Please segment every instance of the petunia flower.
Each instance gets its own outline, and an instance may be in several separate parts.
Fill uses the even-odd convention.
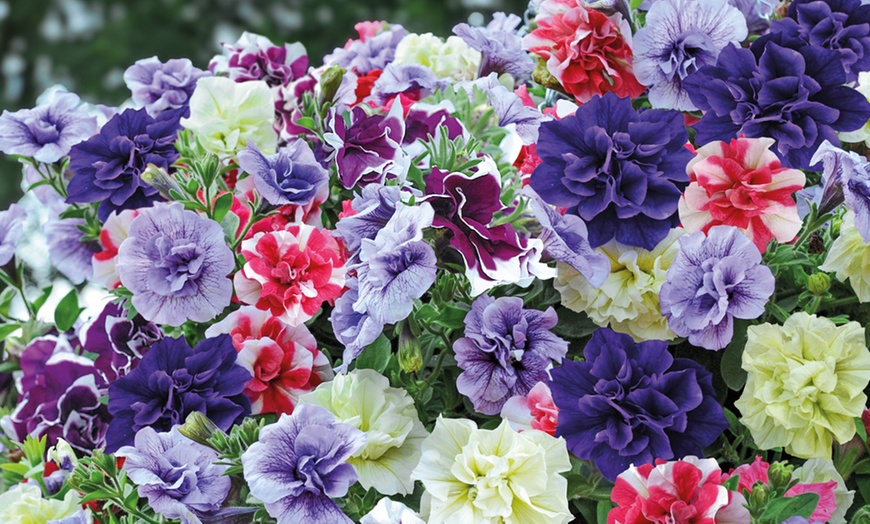
[[[150,116],[155,117],[164,111],[186,107],[199,79],[210,74],[195,67],[189,59],[171,59],[164,63],[155,57],[138,60],[124,72],[124,81],[131,93],[133,101],[140,107],[144,107]]]
[[[234,44],[223,43],[224,53],[215,57],[209,64],[209,70],[215,74],[225,74],[235,82],[263,81],[270,86],[282,86],[304,76],[308,68],[308,57],[305,47],[300,43],[287,44],[277,46],[264,36],[245,31]]]
[[[277,206],[291,204],[298,206],[306,206],[316,200],[323,202],[327,199],[329,174],[317,161],[309,145],[304,140],[298,139],[279,149],[277,154],[267,157],[257,148],[255,143],[249,142],[246,148],[238,153],[238,162],[240,167],[253,178],[256,189],[269,204]]]
[[[521,79],[530,75],[534,68],[534,62],[522,47],[522,38],[517,34],[516,27],[522,23],[522,19],[515,14],[506,15],[502,12],[495,12],[490,22],[485,27],[475,27],[463,22],[453,27],[453,33],[460,37],[473,49],[482,53],[477,75],[480,79],[486,77],[491,73],[512,75],[515,79]]]

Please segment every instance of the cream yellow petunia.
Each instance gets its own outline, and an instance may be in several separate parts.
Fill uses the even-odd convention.
[[[844,215],[840,230],[840,235],[833,243],[820,270],[828,272],[835,272],[837,278],[843,282],[848,281],[854,291],[861,302],[870,302],[870,244],[866,243],[861,234],[854,224],[855,215],[851,210]]]

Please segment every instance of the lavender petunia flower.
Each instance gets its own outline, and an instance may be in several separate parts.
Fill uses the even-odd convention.
[[[179,121],[188,108],[164,111],[155,119],[148,115],[144,109],[128,109],[110,119],[97,134],[86,141],[73,147],[70,153],[70,170],[75,174],[69,184],[67,203],[83,203],[100,202],[98,213],[100,220],[105,221],[112,212],[149,206],[160,198],[157,189],[143,181],[140,176],[149,163],[166,170],[179,156],[174,146],[177,133],[181,128]]]
[[[693,155],[684,147],[688,138],[681,113],[675,111],[649,110],[638,113],[632,108],[630,100],[608,92],[603,98],[596,97],[580,107],[573,116],[542,123],[537,150],[542,162],[531,175],[530,184],[543,200],[558,207],[568,207],[568,213],[577,215],[586,222],[591,246],[598,247],[615,238],[620,243],[651,250],[680,222],[677,210],[682,190],[688,183],[685,167]]]
[[[202,413],[224,431],[251,413],[250,402],[243,392],[245,385],[251,378],[251,374],[236,362],[237,353],[228,334],[203,340],[192,350],[182,338],[165,338],[153,345],[134,371],[110,384],[108,409],[113,417],[106,440],[106,450],[111,453],[125,445],[132,445],[137,431],[147,426],[160,431],[169,431],[173,426],[183,423],[189,413],[196,411]]]
[[[374,342],[383,331],[384,324],[376,321],[366,312],[357,312],[353,306],[359,301],[358,282],[357,278],[348,278],[344,284],[348,288],[336,301],[330,317],[330,322],[336,339],[344,346],[341,369],[346,371],[349,364],[361,354],[365,347]]]
[[[579,217],[572,215],[560,215],[528,187],[524,195],[530,197],[530,206],[536,218],[543,228],[540,238],[544,244],[544,252],[556,261],[563,262],[574,268],[587,279],[592,286],[599,287],[604,283],[611,270],[611,265],[606,256],[592,249],[589,243],[586,225]]]
[[[651,464],[656,459],[669,460],[690,455],[701,456],[704,447],[713,443],[728,426],[723,409],[717,401],[711,374],[699,364],[689,359],[674,359],[667,350],[667,341],[634,342],[630,336],[616,333],[606,328],[598,328],[584,349],[585,362],[566,361],[551,371],[552,381],[549,385],[559,413],[556,437],[565,437],[569,451],[580,459],[592,461],[606,478],[613,480],[631,465]]]
[[[568,343],[551,332],[558,320],[553,307],[543,311],[523,308],[523,299],[516,297],[503,297],[496,299],[484,294],[475,299],[466,318],[465,336],[457,340],[453,346],[458,366],[463,370],[457,381],[457,390],[472,400],[475,411],[490,415],[498,414],[507,400],[514,395],[526,395],[536,383],[549,380],[548,371],[554,362],[561,362],[568,349]]]
[[[72,283],[77,285],[91,279],[93,275],[92,256],[102,249],[98,241],[84,241],[84,233],[79,227],[85,225],[85,220],[80,218],[71,218],[57,219],[51,218],[42,227],[49,250],[49,262]]]
[[[821,162],[823,166],[823,183],[824,187],[820,205],[820,213],[829,212],[845,201],[846,205],[855,213],[855,224],[865,241],[870,242],[870,162],[864,157],[854,152],[847,152],[834,146],[829,142],[825,140],[816,152],[811,160],[812,165]]]
[[[243,170],[252,176],[257,190],[269,204],[278,206],[288,204],[303,206],[309,205],[318,195],[324,201],[328,190],[329,173],[317,161],[309,145],[304,140],[298,139],[279,149],[277,153],[268,157],[262,154],[253,142],[249,142],[246,148],[238,153],[238,163]]]
[[[733,337],[733,319],[755,319],[764,313],[765,306],[774,290],[775,280],[770,269],[762,264],[761,254],[750,239],[733,226],[714,226],[705,234],[701,231],[679,238],[680,250],[667,272],[667,279],[660,289],[660,302],[662,314],[668,319],[668,326],[679,336],[687,337],[690,344],[707,349],[716,350],[726,347]]]
[[[405,131],[401,104],[393,104],[389,113],[385,115],[367,115],[362,107],[354,107],[346,123],[344,114],[334,112],[329,125],[329,130],[324,136],[325,142],[333,151],[328,160],[335,162],[339,178],[343,187],[349,189],[359,185],[366,185],[372,183],[383,183],[389,175],[401,178],[406,174],[409,161],[405,156],[401,148]]]
[[[236,43],[232,44],[223,43],[224,54],[213,58],[209,65],[209,70],[216,74],[227,74],[233,81],[240,82],[263,80],[270,86],[286,86],[292,81],[304,76],[308,68],[308,57],[304,46],[300,43],[286,44],[278,47],[266,37],[245,31]]]
[[[352,200],[351,206],[355,213],[338,221],[336,228],[348,250],[356,255],[363,239],[373,239],[377,234],[389,221],[395,212],[397,205],[401,198],[401,191],[399,187],[376,184],[371,184],[362,188],[361,193]]]
[[[425,202],[416,207],[399,204],[390,220],[377,234],[374,239],[362,239],[359,256],[361,263],[355,266],[359,282],[359,298],[354,305],[354,311],[368,314],[376,323],[392,324],[405,319],[412,311],[415,299],[422,297],[435,281],[437,258],[431,245],[423,239],[423,230],[432,225],[434,213],[431,205]]]
[[[768,29],[770,25],[770,20],[774,13],[778,0],[728,0],[728,3],[740,10],[744,17],[750,34],[755,34],[759,35],[765,33]],[[638,9],[642,11],[646,11],[650,10],[652,6],[661,0],[645,0],[639,5]]]
[[[0,151],[8,155],[19,155],[33,158],[38,162],[53,163],[69,153],[72,146],[90,137],[97,132],[97,119],[80,106],[80,99],[77,95],[61,90],[55,90],[49,94],[48,99],[42,104],[32,109],[24,109],[14,112],[4,111],[0,116]]]
[[[251,445],[241,458],[245,477],[252,495],[264,503],[269,514],[281,524],[305,524],[317,522],[327,522],[335,524],[352,522],[331,499],[346,496],[349,487],[357,480],[357,474],[346,460],[366,444],[366,434],[350,425],[338,422],[332,414],[319,406],[303,404],[295,409],[292,415],[282,414],[277,422],[262,428],[259,441]]]
[[[199,516],[219,510],[230,490],[232,482],[225,474],[227,466],[218,464],[218,455],[214,450],[182,436],[175,427],[169,432],[158,433],[153,428],[145,426],[136,433],[134,445],[121,447],[115,454],[125,458],[123,467],[129,479],[135,483],[140,497],[147,498],[149,507],[164,517],[193,524],[201,522]]]
[[[79,334],[82,346],[86,350],[97,355],[94,364],[108,384],[128,374],[135,368],[151,346],[163,338],[163,333],[157,325],[147,321],[139,314],[130,319],[126,311],[110,301],[100,314],[82,327]]]
[[[63,438],[79,453],[89,454],[94,450],[104,445],[110,420],[109,410],[100,400],[105,393],[106,384],[90,359],[73,353],[68,342],[62,337],[47,336],[35,339],[25,348],[21,358],[22,375],[21,382],[21,395],[17,406],[10,419],[17,439],[22,442],[27,435],[38,437],[47,436],[47,446],[54,446],[59,438]]]
[[[23,231],[24,222],[27,217],[27,213],[25,209],[16,204],[11,204],[8,209],[0,212],[0,266],[5,265],[13,259],[18,241]]]
[[[489,104],[491,105],[498,120],[498,126],[503,127],[513,124],[518,135],[522,140],[523,144],[528,145],[538,141],[538,132],[541,122],[550,119],[534,107],[526,106],[518,96],[499,83],[496,74],[493,73],[486,77],[480,78],[472,82],[463,82],[457,85],[465,90],[473,97],[473,88],[476,87],[486,93]]]
[[[633,46],[635,53],[633,65],[635,75],[640,83],[650,87],[649,99],[653,107],[683,110],[696,110],[683,87],[683,79],[703,66],[715,64],[720,51],[729,43],[741,43],[747,36],[746,20],[738,9],[720,0],[658,0],[647,13],[645,25],[634,37]]]
[[[686,79],[684,84],[693,103],[706,113],[696,125],[696,145],[703,145],[715,140],[727,141],[742,135],[749,138],[768,137],[776,140],[775,151],[785,167],[810,169],[812,155],[824,139],[839,145],[836,131],[851,131],[862,127],[870,118],[870,104],[861,93],[845,85],[846,75],[839,62],[836,52],[814,46],[804,46],[794,50],[782,45],[779,41],[788,37],[782,33],[770,33],[762,46],[758,40],[747,50],[730,44],[721,52],[716,66],[705,66]]]
[[[133,101],[140,107],[144,107],[150,116],[155,117],[165,111],[189,106],[189,100],[196,86],[198,79],[211,73],[195,68],[189,59],[171,59],[164,63],[156,57],[138,60],[124,72],[124,81],[131,92]]]
[[[434,73],[427,67],[415,64],[400,64],[390,63],[372,86],[371,94],[372,100],[381,105],[399,94],[403,94],[414,100],[419,100],[433,94],[439,86],[438,80]]]
[[[118,249],[117,266],[121,283],[133,293],[132,304],[144,318],[156,323],[177,326],[188,320],[203,322],[213,319],[229,305],[232,294],[232,283],[227,276],[235,267],[233,252],[226,244],[223,230],[218,223],[187,210],[180,203],[158,204],[154,207],[143,209],[130,225],[128,236]]]
[[[392,24],[389,28],[375,35],[363,39],[350,42],[346,48],[336,48],[333,53],[324,57],[324,66],[338,65],[343,68],[364,75],[374,70],[383,70],[395,59],[395,51],[399,43],[407,34],[404,28],[400,25]]]
[[[521,79],[531,74],[535,65],[528,53],[522,49],[522,39],[516,32],[517,26],[522,23],[522,19],[514,14],[506,15],[502,12],[495,12],[492,19],[486,27],[473,27],[466,23],[457,24],[453,29],[453,33],[460,37],[473,49],[481,53],[481,59],[478,71],[478,77],[486,77],[491,73],[512,75],[516,79]]]
[[[79,508],[76,512],[71,515],[60,519],[48,520],[46,524],[93,524],[93,518],[89,510]]]

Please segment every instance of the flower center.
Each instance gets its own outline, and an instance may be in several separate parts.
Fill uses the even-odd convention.
[[[716,58],[715,47],[709,36],[697,31],[687,31],[679,35],[665,60],[662,61],[660,67],[670,82],[677,76],[682,80],[703,66],[714,63]]]
[[[25,124],[31,133],[35,141],[40,145],[56,143],[60,136],[60,129],[58,125],[42,118],[36,117],[32,117],[25,120]]]
[[[185,295],[194,293],[193,284],[200,275],[202,270],[205,256],[204,251],[194,242],[185,238],[173,240],[163,235],[158,235],[150,243],[148,251],[155,264],[155,269],[162,278],[161,289],[154,290],[166,294],[181,294]]]

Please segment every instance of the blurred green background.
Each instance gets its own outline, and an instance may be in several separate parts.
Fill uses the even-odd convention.
[[[157,55],[162,60],[185,57],[204,69],[211,57],[221,52],[220,42],[234,42],[244,30],[263,34],[277,44],[298,41],[306,45],[312,65],[319,65],[323,56],[356,35],[352,25],[362,20],[383,20],[401,24],[414,33],[430,32],[447,37],[456,23],[467,22],[477,25],[487,22],[495,10],[523,14],[528,0],[0,0],[0,111],[32,107],[41,91],[55,84],[62,84],[88,101],[113,106],[123,103],[129,95],[122,78],[124,70],[138,59]],[[0,210],[20,197],[20,165],[0,157]]]

